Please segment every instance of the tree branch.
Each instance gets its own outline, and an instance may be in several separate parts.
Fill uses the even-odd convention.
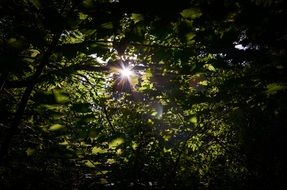
[[[105,116],[106,120],[107,120],[110,127],[114,134],[115,132],[116,134],[116,131],[110,120],[107,110],[105,106],[106,105],[102,106]]]
[[[44,54],[36,71],[32,77],[30,82],[27,86],[19,104],[17,111],[16,111],[14,120],[11,125],[9,129],[7,130],[7,134],[4,138],[1,146],[0,153],[1,157],[0,158],[0,164],[4,161],[7,155],[10,144],[13,137],[16,133],[18,129],[18,127],[21,123],[22,118],[24,114],[28,101],[34,87],[37,83],[38,79],[40,76],[45,66],[48,64],[50,56],[51,55],[54,48],[58,42],[61,33],[59,32],[53,36],[52,42],[47,50]]]
[[[88,65],[84,65],[80,63],[78,64],[72,65],[68,67],[62,68],[64,69],[54,70],[50,71],[43,75],[38,78],[37,79],[37,83],[45,81],[45,79],[52,77],[50,76],[53,75],[59,75],[57,76],[73,71],[73,72],[77,71],[81,71],[98,72],[106,72],[110,70],[110,67],[108,66],[97,66],[89,64]],[[4,88],[8,89],[13,88],[23,88],[29,86],[32,82],[34,80],[32,75],[32,77],[28,78],[24,80],[12,81],[6,81]],[[137,70],[143,70],[147,68],[148,67],[140,66],[136,66],[132,69]]]

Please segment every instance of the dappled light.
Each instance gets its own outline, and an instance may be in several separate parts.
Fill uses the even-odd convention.
[[[285,186],[287,158],[284,153],[287,146],[287,108],[287,63],[286,39],[287,34],[286,15],[287,0],[236,0],[232,1],[198,0],[159,1],[135,0],[26,0],[19,1],[4,0],[0,5],[0,189],[83,190],[119,190],[123,189],[136,190],[203,190],[280,189]]]

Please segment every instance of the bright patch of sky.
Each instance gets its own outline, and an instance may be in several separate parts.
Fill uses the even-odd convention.
[[[104,60],[102,57],[98,57],[97,54],[92,54],[88,56],[93,58],[96,59],[97,62],[101,64],[105,64],[110,60],[108,59]]]
[[[242,44],[238,44],[234,46],[235,48],[240,50],[244,50],[248,49],[248,46],[244,46],[246,47],[242,46]]]

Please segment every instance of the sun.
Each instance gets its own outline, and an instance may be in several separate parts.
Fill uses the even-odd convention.
[[[133,75],[133,71],[129,68],[123,66],[119,71],[122,77],[125,78],[129,78]]]
[[[126,64],[122,63],[116,67],[111,67],[111,72],[115,80],[115,86],[117,90],[122,92],[127,91],[132,91],[134,88],[134,82],[137,77],[137,71],[134,70],[134,65],[132,64]]]

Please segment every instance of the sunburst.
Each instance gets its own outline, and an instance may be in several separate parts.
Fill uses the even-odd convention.
[[[120,69],[119,70],[119,71],[121,75],[122,78],[129,78],[134,74],[132,70],[130,70],[132,69],[124,66]]]
[[[112,69],[114,73],[117,73],[118,75],[116,82],[117,88],[120,88],[121,91],[125,89],[133,89],[132,82],[132,77],[135,77],[136,75],[134,71],[133,70],[133,66],[131,65],[127,66],[123,64],[121,64],[120,67],[115,68],[115,67]]]

